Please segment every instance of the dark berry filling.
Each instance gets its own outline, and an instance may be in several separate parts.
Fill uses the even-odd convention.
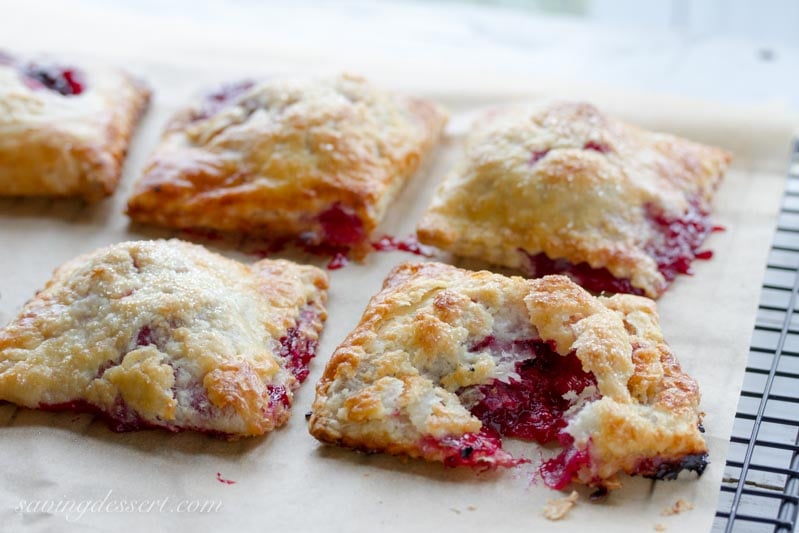
[[[38,89],[42,88],[57,92],[64,96],[74,96],[79,95],[85,90],[85,80],[83,74],[78,70],[74,68],[68,68],[51,65],[40,65],[31,63],[20,68],[20,72],[24,77],[26,84],[33,89]]]
[[[227,84],[220,87],[216,90],[207,94],[203,100],[199,110],[194,115],[194,120],[203,120],[211,117],[226,107],[235,99],[250,90],[254,85],[254,81],[250,80],[244,80],[239,82]]]
[[[492,351],[520,354],[525,358],[515,363],[515,369],[520,379],[511,378],[507,383],[496,380],[489,384],[477,387],[483,398],[471,408],[471,412],[487,426],[503,435],[545,444],[555,440],[566,425],[564,414],[575,402],[563,397],[569,393],[580,395],[587,387],[597,385],[593,373],[583,371],[581,362],[573,352],[563,357],[553,350],[548,343],[535,339],[518,340],[499,344],[492,336],[475,346],[472,351],[488,349]]]
[[[533,255],[523,251],[528,257],[527,273],[532,277],[541,277],[546,275],[557,274],[567,275],[578,284],[590,291],[597,292],[618,292],[643,295],[644,291],[633,286],[629,279],[615,277],[605,268],[594,268],[584,262],[575,264],[563,259],[552,260],[544,253]]]
[[[661,212],[653,205],[647,205],[647,216],[650,223],[659,235],[645,247],[647,253],[654,258],[660,271],[666,280],[670,282],[674,280],[678,274],[693,274],[690,267],[693,259],[712,259],[712,251],[699,251],[700,247],[709,233],[716,230],[717,226],[713,226],[710,221],[709,214],[699,206],[697,201],[692,201],[687,212],[679,217],[670,217]]]
[[[428,248],[420,244],[416,237],[413,235],[400,239],[386,235],[371,244],[376,251],[402,251],[421,256],[429,257],[433,254]]]
[[[659,480],[672,480],[676,479],[681,471],[686,470],[696,472],[700,477],[709,463],[708,454],[691,454],[685,456],[678,460],[671,461],[658,458],[647,458],[638,462],[635,467],[636,474]]]

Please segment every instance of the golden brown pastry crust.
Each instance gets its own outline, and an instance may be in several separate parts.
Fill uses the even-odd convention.
[[[79,68],[85,89],[79,94],[66,96],[44,88],[32,88],[20,72],[17,62],[0,61],[0,196],[79,196],[90,202],[97,201],[113,193],[120,179],[123,163],[132,134],[150,98],[150,90],[141,82],[119,70],[96,66]]]
[[[564,259],[575,265],[584,262],[594,269],[606,268],[614,277],[627,280],[651,297],[658,297],[669,285],[649,247],[663,240],[651,216],[679,220],[692,210],[709,213],[714,192],[731,156],[723,150],[661,133],[649,132],[607,116],[589,104],[563,102],[539,107],[494,111],[485,115],[475,126],[466,144],[465,155],[443,182],[418,227],[419,240],[465,257],[474,257],[507,267],[526,269],[529,255],[544,253],[551,259]]]
[[[280,260],[263,260],[248,266],[210,252],[200,246],[172,240],[128,242],[110,246],[77,258],[61,266],[47,284],[0,333],[0,398],[25,407],[51,409],[75,407],[100,412],[119,430],[158,427],[174,430],[191,429],[234,436],[260,435],[286,422],[294,390],[299,384],[291,349],[314,349],[325,317],[327,275],[317,268]]]
[[[225,102],[214,105],[208,98],[177,114],[168,125],[161,141],[128,203],[128,215],[135,221],[177,228],[204,228],[281,238],[301,236],[320,243],[327,240],[317,218],[336,204],[359,219],[366,237],[374,230],[394,196],[438,141],[447,116],[430,101],[387,93],[377,89],[358,76],[342,75],[334,78],[314,80],[272,79],[257,83],[228,86],[216,98]]]
[[[437,263],[406,264],[397,267],[387,278],[382,291],[373,297],[358,325],[335,351],[319,383],[310,421],[310,433],[323,442],[438,461],[447,459],[442,449],[423,445],[431,438],[438,440],[479,432],[483,423],[467,409],[464,391],[473,386],[510,379],[514,356],[473,347],[489,336],[500,341],[537,338],[551,345],[561,357],[574,352],[585,370],[595,375],[597,393],[577,400],[567,414],[568,425],[565,429],[577,449],[589,450],[592,463],[577,474],[575,482],[614,486],[616,472],[640,473],[641,460],[653,459],[672,463],[689,454],[705,454],[707,449],[700,432],[699,391],[695,381],[683,372],[661,335],[654,302],[639,296],[594,297],[562,275],[530,280],[485,272],[472,272]]]

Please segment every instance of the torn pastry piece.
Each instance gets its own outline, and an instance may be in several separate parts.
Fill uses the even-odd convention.
[[[519,461],[502,449],[501,437],[512,437],[543,444],[560,443],[560,454],[540,464],[539,471],[547,485],[559,490],[572,482],[608,489],[618,487],[618,472],[672,480],[683,468],[702,473],[708,452],[700,431],[699,392],[696,382],[683,372],[662,336],[653,300],[627,294],[596,298],[562,275],[530,280],[484,272],[472,272],[437,263],[402,264],[389,275],[381,292],[373,297],[357,327],[336,350],[319,383],[310,421],[310,433],[325,443],[480,468],[515,466]]]
[[[121,70],[96,66],[79,66],[47,60],[34,61],[10,55],[0,51],[0,196],[34,196],[81,197],[93,203],[113,193],[120,179],[123,163],[132,134],[149,100],[150,92],[142,83]]]
[[[726,151],[662,133],[650,132],[609,117],[588,103],[556,103],[543,106],[491,112],[478,121],[466,145],[465,154],[444,181],[418,227],[419,241],[461,255],[521,270],[534,278],[549,274],[566,274],[589,290],[644,294],[654,298],[661,295],[678,274],[689,274],[693,259],[708,259],[713,254],[699,249],[714,227],[709,218],[713,194],[731,158]]]
[[[263,260],[248,266],[207,251],[201,246],[174,240],[120,243],[77,258],[61,266],[47,284],[0,333],[0,398],[28,408],[51,410],[73,410],[99,413],[116,432],[158,427],[172,431],[193,430],[232,437],[262,435],[287,421],[294,391],[306,377],[324,320],[327,278],[323,270],[282,260]]]
[[[282,240],[295,240],[331,251],[351,250],[360,258],[371,250],[369,238],[398,192],[435,145],[447,120],[444,112],[430,101],[381,91],[359,77],[342,75],[323,79],[272,79],[228,85],[200,100],[174,117],[128,203],[128,215],[135,221],[177,228],[203,228]]]

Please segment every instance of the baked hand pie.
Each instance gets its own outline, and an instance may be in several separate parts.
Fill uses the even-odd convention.
[[[538,467],[546,485],[559,489],[572,482],[608,489],[619,487],[618,472],[673,480],[681,470],[704,471],[707,449],[702,434],[698,384],[683,372],[662,336],[653,300],[628,294],[596,298],[564,276],[548,276],[533,280],[465,270],[437,263],[407,264],[398,266],[387,278],[382,291],[372,298],[360,322],[333,354],[317,387],[309,432],[322,442],[478,468],[508,467],[521,463],[501,448],[503,435],[539,443],[559,443],[564,450]]]
[[[704,240],[714,228],[709,219],[713,194],[731,158],[726,151],[665,134],[647,131],[609,117],[590,104],[561,102],[542,106],[491,112],[476,124],[466,144],[465,155],[445,179],[418,226],[418,240],[461,256],[480,258],[488,262],[522,270],[533,277],[549,274],[566,274],[589,290],[645,294],[656,299],[679,274],[689,273],[694,258],[708,259],[713,253],[699,250]]]
[[[344,75],[323,79],[278,79],[232,84],[210,94],[178,114],[168,124],[162,140],[130,198],[127,213],[135,221],[177,228],[203,228],[280,240],[296,240],[328,250],[350,250],[360,258],[370,250],[369,237],[398,192],[438,141],[447,117],[430,101],[380,91],[359,77]]]
[[[158,427],[172,431],[193,430],[231,437],[262,435],[287,421],[294,391],[307,376],[309,361],[314,355],[325,315],[327,276],[322,270],[282,260],[263,260],[248,266],[207,251],[201,246],[172,240],[129,242],[114,245],[74,259],[58,268],[49,282],[0,333],[0,399],[33,409],[86,411],[100,414],[116,432]]]
[[[79,67],[47,61],[29,61],[0,52],[0,196],[34,196],[81,197],[93,203],[113,193],[119,181],[123,162],[132,133],[149,100],[150,92],[143,84],[122,71],[101,67]]]

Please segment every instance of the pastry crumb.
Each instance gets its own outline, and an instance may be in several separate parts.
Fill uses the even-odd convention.
[[[449,509],[456,514],[461,514],[461,511],[458,509],[453,507]]]
[[[543,515],[549,520],[555,521],[564,518],[575,504],[579,496],[577,491],[572,491],[570,495],[566,497],[549,500],[543,511]]]
[[[669,507],[664,508],[661,512],[661,516],[667,516],[676,515],[694,508],[693,504],[681,498],[680,497],[673,505]]]
[[[474,505],[468,505],[467,508],[467,510],[474,511],[478,508]]]
[[[667,530],[667,527],[664,525],[659,523],[654,525],[654,530],[658,532],[663,532]]]

